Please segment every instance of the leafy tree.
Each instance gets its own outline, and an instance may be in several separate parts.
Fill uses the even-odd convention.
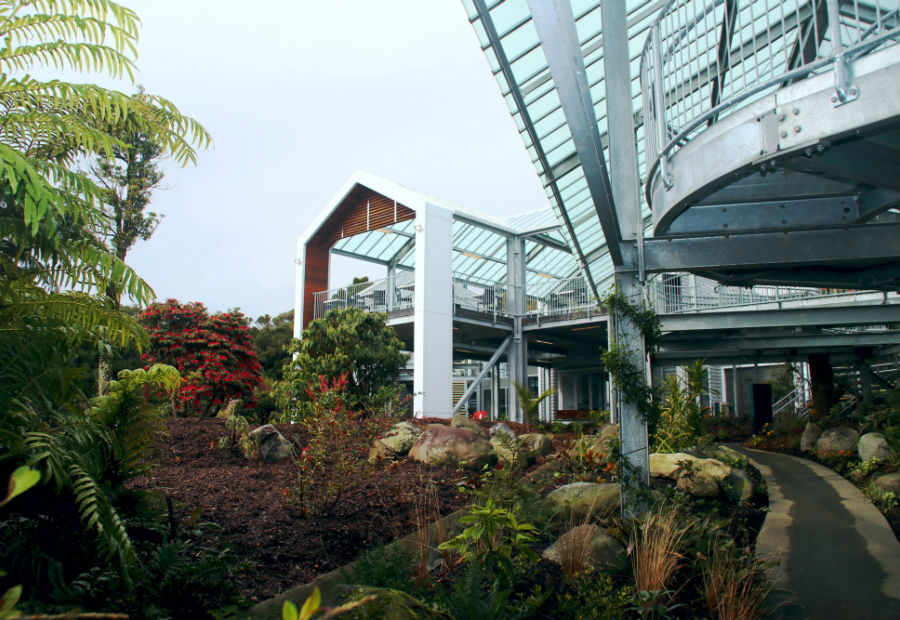
[[[254,347],[265,376],[272,381],[278,381],[282,379],[284,366],[289,361],[291,356],[288,350],[293,338],[293,331],[294,311],[290,310],[273,317],[266,315],[259,317],[250,329]]]
[[[148,131],[123,119],[113,125],[109,132],[121,142],[113,145],[112,157],[97,156],[91,166],[92,176],[103,189],[105,221],[109,223],[107,229],[98,231],[104,244],[118,258],[123,260],[137,240],[147,240],[154,232],[161,218],[159,214],[146,211],[151,199],[152,191],[157,188],[164,175],[157,164],[164,154],[161,145],[154,140]],[[140,86],[138,92],[131,98],[141,100],[148,96]]]
[[[283,380],[276,389],[276,399],[285,419],[301,417],[307,412],[309,401],[306,391],[308,387],[318,385],[321,377],[331,380],[347,374],[346,398],[348,407],[352,410],[364,413],[379,411],[403,390],[394,382],[409,356],[401,351],[402,344],[391,327],[387,326],[385,313],[370,313],[351,307],[327,312],[323,318],[312,321],[303,332],[301,340],[294,341],[290,350],[296,357],[285,367]]]
[[[166,363],[175,366],[184,377],[176,396],[180,409],[188,415],[211,416],[231,400],[240,399],[250,407],[255,406],[254,391],[261,381],[261,369],[252,345],[246,317],[238,310],[210,315],[202,303],[196,302],[182,304],[172,298],[163,303],[152,303],[138,320],[145,327],[150,339],[150,348],[143,358],[151,363]]]
[[[152,298],[152,289],[118,257],[96,244],[91,233],[108,225],[103,189],[79,167],[96,156],[111,157],[124,143],[109,130],[120,122],[142,129],[181,165],[196,161],[195,147],[206,147],[210,138],[197,122],[180,114],[175,106],[161,97],[149,95],[137,99],[94,85],[35,79],[31,71],[42,66],[86,72],[99,71],[118,78],[133,76],[139,20],[133,12],[110,0],[1,0],[0,9],[0,309],[0,475],[25,463],[40,471],[43,481],[56,483],[43,489],[68,505],[100,544],[92,545],[124,572],[134,557],[113,500],[118,493],[117,476],[109,476],[120,426],[112,427],[78,405],[82,398],[71,365],[75,352],[84,344],[144,345],[148,339],[136,320],[112,306],[101,294],[113,287],[141,306]],[[45,525],[64,513],[63,506],[45,501],[37,509]]]

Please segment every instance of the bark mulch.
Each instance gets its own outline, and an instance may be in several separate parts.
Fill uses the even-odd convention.
[[[219,448],[219,438],[226,436],[224,421],[217,419],[188,418],[168,420],[168,433],[157,438],[156,466],[150,474],[133,480],[135,488],[161,492],[173,501],[176,519],[186,518],[195,507],[203,510],[201,519],[221,525],[223,538],[249,566],[238,585],[243,595],[252,600],[262,600],[276,595],[283,590],[341,566],[356,558],[362,550],[417,530],[416,508],[427,488],[431,501],[436,499],[441,514],[447,514],[471,501],[471,497],[459,491],[460,484],[473,484],[473,474],[447,468],[430,467],[404,460],[394,464],[382,463],[370,478],[362,480],[343,497],[330,515],[308,520],[291,498],[291,489],[297,486],[298,468],[292,460],[270,465],[248,461],[235,451]],[[301,433],[299,425],[278,425],[279,431],[289,439]],[[527,426],[507,423],[518,432],[527,432]],[[421,426],[436,420],[415,420]]]

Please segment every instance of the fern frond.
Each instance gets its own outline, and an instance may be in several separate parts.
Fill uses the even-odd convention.
[[[35,288],[30,295],[20,297],[14,301],[8,301],[0,310],[0,333],[36,334],[41,331],[54,333],[58,337],[75,342],[103,340],[123,346],[133,342],[139,350],[148,344],[147,334],[134,318],[109,306],[101,300],[86,293],[71,291],[59,293],[48,293]]]

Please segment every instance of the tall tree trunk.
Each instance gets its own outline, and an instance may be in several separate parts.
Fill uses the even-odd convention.
[[[110,380],[110,351],[107,344],[100,351],[98,363],[97,390],[98,396],[104,396],[107,392],[108,387]],[[107,286],[106,296],[111,302],[116,310],[120,309],[120,294],[114,285]],[[124,255],[119,258],[124,259]]]
[[[98,396],[103,396],[107,394],[110,374],[110,357],[108,352],[105,348],[100,353],[98,363],[97,390]]]

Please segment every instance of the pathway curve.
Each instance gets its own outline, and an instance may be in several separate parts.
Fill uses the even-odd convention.
[[[825,620],[897,620],[900,616],[900,545],[883,516],[854,485],[826,467],[801,458],[738,447],[765,476],[769,491],[769,511],[757,542],[757,556],[780,563],[772,575],[780,589],[775,601],[782,604],[773,617],[788,620],[802,619]]]

